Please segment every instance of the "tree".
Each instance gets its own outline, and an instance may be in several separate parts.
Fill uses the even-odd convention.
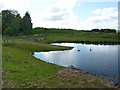
[[[7,27],[4,32],[5,36],[6,35],[12,36],[14,33],[12,28],[11,27]]]
[[[101,32],[110,33],[116,33],[116,30],[114,29],[101,29]]]
[[[25,15],[22,20],[22,25],[21,23],[22,27],[21,25],[22,29],[22,33],[24,34],[28,34],[32,29],[32,26],[30,14],[27,12],[26,11]]]
[[[5,31],[9,26],[10,28],[11,22],[18,14],[18,11],[16,10],[3,10],[2,13],[2,33],[3,35]]]
[[[2,13],[0,11],[0,24],[2,24]]]
[[[16,17],[12,19],[9,25],[5,30],[4,34],[9,35],[18,35],[20,33],[21,27],[21,18],[19,13],[17,16],[16,14]]]
[[[101,30],[97,29],[93,29],[90,31],[95,32],[99,32]]]
[[[13,23],[13,25],[17,27],[15,28],[16,30],[16,34],[17,34],[21,33],[22,29],[21,25],[22,21],[22,19],[20,15],[21,14],[17,14],[16,18],[13,20],[14,25]]]
[[[17,10],[3,10],[2,13],[2,34],[9,35],[16,35],[23,34],[27,34],[31,31],[32,27],[31,18],[29,13],[27,12],[26,12],[24,17],[22,19],[21,17]]]
[[[2,13],[0,11],[0,34],[2,34]]]

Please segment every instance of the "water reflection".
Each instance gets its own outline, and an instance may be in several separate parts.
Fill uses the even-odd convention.
[[[69,46],[75,47],[71,50],[59,51],[41,52],[35,52],[33,56],[35,56],[35,57],[47,62],[53,63],[58,65],[67,67],[72,65],[76,67],[77,68],[93,73],[98,74],[105,75],[111,77],[116,77],[118,74],[118,45],[98,45],[86,44],[82,44],[66,43],[62,43],[58,44],[54,43],[54,45]]]

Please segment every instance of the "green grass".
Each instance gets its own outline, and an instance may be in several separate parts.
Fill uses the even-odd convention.
[[[105,35],[97,33],[93,35],[89,32],[82,32],[82,34],[80,33],[75,33],[63,34],[51,33],[50,32],[48,36],[48,33],[40,35],[41,34],[34,36],[35,35],[27,36],[21,36],[17,39],[3,39],[2,55],[3,73],[3,88],[23,88],[25,87],[30,88],[34,88],[38,87],[43,88],[63,88],[61,87],[68,88],[87,88],[102,87],[100,88],[107,87],[112,87],[103,82],[97,78],[95,77],[90,79],[90,78],[85,75],[82,75],[78,77],[65,77],[56,73],[60,70],[64,68],[65,67],[58,66],[53,64],[47,63],[41,60],[34,58],[31,54],[31,52],[40,51],[62,50],[68,49],[72,49],[72,47],[67,47],[52,45],[51,45],[47,43],[56,42],[78,42],[85,41],[89,43],[94,42],[98,43],[98,41],[104,43],[110,43],[116,42],[118,41],[117,36],[117,34],[105,34]],[[42,38],[46,38],[43,40],[38,40],[42,37]],[[112,38],[115,37],[117,38]]]
[[[61,47],[57,46],[53,47],[54,46],[48,45],[44,46],[43,44],[39,44],[34,42],[36,45],[25,43],[25,41],[22,42],[22,40],[14,40],[14,44],[12,40],[9,40],[8,43],[3,46],[3,57],[2,55],[3,61],[3,76],[4,76],[3,80],[4,82],[3,87],[9,88],[10,87],[32,87],[33,84],[33,87],[35,83],[38,83],[38,80],[46,83],[46,81],[49,77],[53,76],[54,77],[56,72],[60,69],[62,68],[62,67],[55,65],[50,64],[37,59],[33,57],[30,53],[34,51],[40,51],[47,50],[45,51],[51,50],[68,49],[72,48],[70,47]],[[43,87],[44,85],[41,84],[39,87]]]
[[[32,33],[31,35],[26,35],[14,37],[12,38],[19,38],[28,39],[32,41],[32,40],[45,43],[58,42],[70,42],[81,43],[96,44],[120,44],[119,37],[120,33],[110,33],[96,32],[92,32],[72,30],[44,30],[38,29],[34,29],[33,28]],[[44,38],[44,40],[40,40],[40,38]]]

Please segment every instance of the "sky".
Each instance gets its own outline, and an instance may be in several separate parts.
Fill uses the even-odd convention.
[[[23,17],[26,11],[29,11],[30,14],[32,19],[33,27],[39,27],[56,28],[63,28],[81,30],[90,30],[95,28],[99,28],[100,29],[105,28],[118,29],[118,0],[84,0],[84,3],[83,0],[0,0],[0,10],[10,9],[14,9],[18,11],[21,15]]]

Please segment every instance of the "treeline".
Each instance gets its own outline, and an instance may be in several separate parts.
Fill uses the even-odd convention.
[[[2,13],[0,11],[0,36],[2,33]]]
[[[116,33],[116,30],[114,29],[93,29],[90,31],[94,32],[98,32],[111,33]]]
[[[44,32],[47,30],[57,30],[62,32],[62,30],[67,31],[65,32],[70,31],[68,32],[73,31],[75,31],[72,29],[66,29],[54,28],[50,28],[38,27],[34,29],[32,29],[32,25],[31,18],[29,12],[26,12],[24,16],[22,18],[21,16],[18,12],[17,10],[3,10],[1,15],[1,13],[0,12],[0,17],[1,17],[2,14],[2,18],[0,18],[0,20],[0,24],[2,20],[2,34],[4,35],[13,36],[17,35],[30,34],[34,34]],[[77,31],[85,32],[97,32],[112,33],[116,33],[116,30],[114,29],[92,29],[91,31],[79,30]],[[0,27],[1,29],[1,25]],[[78,30],[75,30],[76,31]]]
[[[29,12],[26,12],[24,16],[22,17],[24,18],[21,17],[17,10],[3,10],[2,13],[2,34],[5,35],[13,36],[17,35],[28,34],[32,29],[32,25],[31,18]]]
[[[34,29],[47,30],[73,30],[75,29],[71,29],[59,28],[51,28],[39,27],[35,27]]]
[[[33,29],[34,31],[33,31],[31,31],[35,33],[36,30],[36,32],[38,32],[42,30],[57,30],[61,31],[62,30],[71,31],[75,31],[88,32],[98,32],[111,33],[116,33],[116,30],[114,29],[99,29],[85,30],[79,30],[71,29],[67,29],[53,28],[47,28],[41,27],[37,27]]]

